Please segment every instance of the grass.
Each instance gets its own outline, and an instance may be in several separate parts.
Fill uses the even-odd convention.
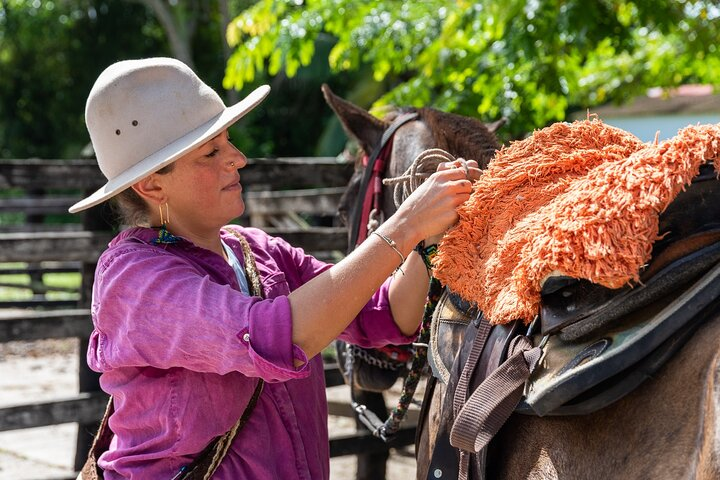
[[[31,285],[31,278],[29,274],[0,274],[0,301],[16,301],[32,299],[33,295],[32,289],[26,288]],[[46,287],[51,287],[76,290],[80,288],[81,282],[81,274],[78,272],[70,273],[47,273],[42,275],[42,284]],[[51,291],[46,294],[47,300],[73,300],[78,298],[79,294],[74,292],[56,291]],[[0,263],[0,271],[8,269],[18,269],[27,268],[27,263]]]

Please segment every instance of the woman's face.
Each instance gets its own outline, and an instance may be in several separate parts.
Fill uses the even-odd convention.
[[[202,231],[210,229],[218,229],[243,213],[245,207],[242,197],[242,191],[238,169],[247,165],[247,159],[229,140],[226,130],[201,146],[178,159],[170,173],[159,176],[167,200],[170,218],[169,226],[171,231],[178,228]]]

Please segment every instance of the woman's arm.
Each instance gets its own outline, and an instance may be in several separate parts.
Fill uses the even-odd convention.
[[[293,320],[293,342],[301,348],[309,358],[320,352],[346,328],[379,287],[396,268],[400,260],[398,253],[376,234],[371,236],[340,262],[291,293],[289,297]],[[398,250],[407,258],[415,245],[421,240],[441,234],[457,221],[456,208],[468,199],[471,191],[471,183],[462,169],[450,169],[436,172],[408,198],[393,216],[380,226],[377,231],[395,242]],[[414,253],[406,263],[406,277],[414,279],[406,284],[409,289],[419,291],[418,285],[424,284],[425,291],[409,302],[418,304],[421,310],[427,286],[427,273],[421,259]],[[410,327],[402,306],[399,311],[400,321],[396,320],[403,331],[415,332],[420,316],[414,317],[415,326]],[[402,297],[405,281],[401,280],[399,293]],[[397,309],[392,306],[394,315]]]

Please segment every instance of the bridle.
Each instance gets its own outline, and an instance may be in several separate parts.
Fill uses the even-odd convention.
[[[382,181],[392,150],[392,141],[395,133],[402,126],[417,119],[419,115],[416,111],[399,115],[383,133],[380,144],[373,150],[372,155],[363,157],[363,163],[365,167],[359,190],[358,198],[363,200],[355,203],[352,213],[350,229],[349,250],[353,250],[367,238],[368,232],[367,225],[370,220],[372,211],[380,212],[382,207]]]
[[[369,236],[372,212],[380,212],[382,208],[382,180],[391,155],[394,134],[402,126],[417,119],[419,115],[417,112],[410,112],[397,117],[383,133],[380,144],[375,148],[371,155],[363,158],[364,170],[359,190],[358,201],[353,207],[350,225],[351,229],[349,247],[350,252]],[[357,403],[351,390],[351,403],[359,420],[376,436],[387,442],[394,438],[406,414],[427,359],[427,343],[429,335],[429,320],[442,291],[442,287],[436,279],[431,279],[418,343],[413,344],[421,348],[412,354],[412,364],[403,383],[403,394],[387,420],[383,421],[364,405]]]

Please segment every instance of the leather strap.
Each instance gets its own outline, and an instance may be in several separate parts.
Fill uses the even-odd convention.
[[[364,199],[372,177],[375,163],[383,150],[398,129],[405,124],[417,118],[419,114],[416,111],[398,116],[383,133],[380,144],[375,149],[370,156],[364,171],[358,194],[358,200],[355,205],[353,210],[351,230],[348,247],[351,251],[356,247],[360,229],[363,228],[362,221],[363,199]]]

